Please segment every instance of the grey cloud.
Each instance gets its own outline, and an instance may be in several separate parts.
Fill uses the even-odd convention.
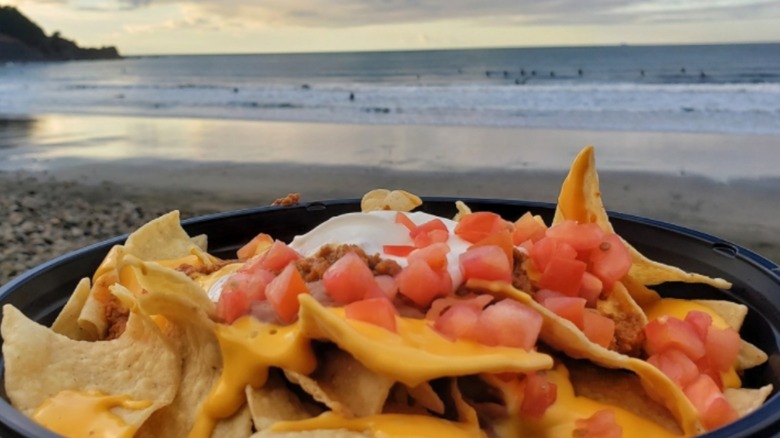
[[[116,0],[124,7],[135,8],[162,3],[185,3],[198,7],[203,13],[265,25],[299,25],[323,27],[351,27],[380,24],[409,23],[449,19],[474,19],[496,23],[529,25],[618,24],[721,20],[726,19],[780,17],[780,0],[548,0],[544,1],[528,0],[266,0],[259,1],[217,0]]]

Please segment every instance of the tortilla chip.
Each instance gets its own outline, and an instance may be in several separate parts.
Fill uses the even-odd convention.
[[[199,234],[201,235],[194,236],[190,238],[191,242],[203,251],[207,251],[208,249],[208,236],[205,234]]]
[[[159,264],[143,262],[130,255],[120,261],[120,268],[126,266],[134,270],[136,278],[146,292],[137,298],[138,306],[147,314],[163,316],[170,324],[166,324],[165,337],[180,354],[184,361],[180,363],[182,382],[173,402],[168,406],[155,413],[138,433],[138,436],[185,436],[195,424],[200,406],[219,377],[222,368],[220,346],[214,332],[215,323],[208,318],[207,311],[212,309],[213,303],[204,303],[201,294],[203,293],[199,288],[192,288],[184,274],[159,266]],[[242,424],[240,415],[243,415],[248,418],[248,413],[239,415],[239,418],[235,420],[232,417],[219,423],[227,422],[240,429]],[[116,291],[124,287],[116,284],[114,288]],[[133,294],[125,289],[125,294]]]
[[[396,190],[390,191],[386,189],[376,189],[368,192],[364,195],[361,201],[361,211],[364,212],[379,210],[389,210],[409,212],[422,204],[422,200],[417,196],[411,193],[401,190]]]
[[[308,431],[286,432],[275,432],[270,430],[266,430],[255,433],[249,438],[363,438],[374,436],[367,432],[360,432],[343,429],[331,429],[329,430],[316,430]]]
[[[578,155],[573,162],[569,172],[561,188],[554,217],[553,224],[566,220],[573,220],[583,223],[597,223],[604,231],[614,233],[613,229],[602,201],[598,175],[596,169],[594,148],[587,145]],[[633,259],[632,265],[627,276],[637,282],[644,285],[653,285],[674,281],[692,283],[702,283],[723,289],[730,289],[731,283],[719,278],[712,278],[698,274],[685,272],[681,269],[651,260],[644,256],[631,245],[624,241]]]
[[[431,412],[441,415],[445,413],[445,403],[428,382],[412,387],[406,387],[409,396],[419,405]]]
[[[83,278],[77,285],[74,291],[54,322],[51,328],[54,332],[61,334],[75,340],[93,341],[97,339],[96,331],[88,330],[83,327],[79,322],[79,317],[90,295],[91,287],[91,283],[89,278]]]
[[[231,438],[248,437],[252,432],[252,419],[249,407],[245,405],[235,414],[229,418],[221,420],[217,423],[211,435],[211,438]],[[166,435],[157,435],[160,436],[168,436]]]
[[[724,390],[724,395],[731,405],[737,412],[739,417],[743,417],[751,413],[762,406],[765,401],[772,392],[773,386],[770,384],[757,389],[733,388],[728,388]]]
[[[368,369],[350,355],[338,349],[331,349],[319,355],[317,369],[309,376],[289,370],[285,370],[286,377],[292,382],[298,385],[317,401],[322,403],[335,413],[346,418],[367,416],[381,413],[384,405],[394,381],[389,378],[376,373]]]
[[[748,312],[748,309],[746,305],[724,300],[690,300],[694,302],[708,307],[724,319],[729,326],[735,330],[739,331],[744,323],[744,320]]]
[[[275,423],[279,421],[299,420],[312,417],[320,413],[315,408],[305,405],[285,384],[282,377],[272,371],[265,385],[257,389],[247,386],[246,391],[247,399],[254,426],[257,431],[263,431],[269,428]]]
[[[565,360],[566,367],[569,371],[569,377],[576,395],[600,402],[620,407],[638,416],[648,419],[674,433],[681,433],[679,426],[669,410],[648,396],[636,374],[623,370],[605,369],[594,365],[588,361],[582,360],[575,361]]]
[[[746,370],[755,367],[764,363],[769,359],[766,353],[754,345],[748,342],[743,340],[741,346],[737,359],[737,363],[735,367],[738,370]]]
[[[679,387],[658,369],[644,361],[611,351],[591,341],[570,321],[560,317],[534,300],[531,296],[503,282],[492,282],[480,280],[469,280],[468,286],[487,291],[498,296],[511,298],[529,306],[543,317],[543,325],[539,337],[551,347],[575,359],[587,359],[606,368],[629,370],[638,375],[648,395],[666,407],[676,419],[681,429],[687,434],[694,434],[703,431],[696,410]]]
[[[18,310],[9,304],[3,307],[2,329],[6,392],[14,407],[29,416],[44,402],[66,390],[93,391],[108,395],[127,396],[132,400],[150,402],[147,407],[140,409],[114,408],[113,412],[121,417],[125,423],[137,428],[155,411],[167,405],[173,400],[181,380],[180,365],[181,358],[169,345],[155,325],[148,317],[135,311],[131,312],[124,332],[119,338],[109,341],[94,342],[78,341],[56,333],[28,319]]]
[[[204,262],[208,262],[213,258],[204,252],[199,246],[194,243],[181,226],[180,221],[180,215],[178,211],[172,211],[147,223],[128,236],[124,245],[126,252],[146,261],[177,259],[192,254],[201,255]]]
[[[457,210],[457,214],[453,217],[453,220],[457,222],[464,216],[472,213],[472,210],[463,202],[459,200],[454,203],[456,204],[455,205]]]

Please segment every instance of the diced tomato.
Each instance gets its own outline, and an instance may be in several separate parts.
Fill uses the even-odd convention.
[[[389,275],[379,275],[374,278],[379,288],[388,299],[392,300],[395,296],[398,290],[398,286],[395,278]]]
[[[273,244],[273,238],[267,234],[263,233],[260,233],[237,251],[237,257],[243,261],[263,252]]]
[[[228,324],[232,324],[237,319],[250,312],[250,301],[247,295],[241,291],[226,291],[221,294],[217,303],[216,312],[218,318]]]
[[[514,255],[514,246],[511,234],[508,230],[504,229],[490,235],[475,243],[474,246],[484,246],[495,245],[501,248],[506,255],[510,263],[510,268],[513,264],[514,260],[513,253]]]
[[[712,430],[734,421],[739,417],[733,407],[727,401],[714,381],[707,375],[701,374],[695,381],[684,388],[684,393],[698,411],[703,425],[708,430]]]
[[[434,329],[450,340],[453,341],[460,339],[476,340],[478,331],[478,322],[481,311],[470,305],[466,304],[454,304],[441,314],[434,322]]]
[[[548,263],[542,274],[538,284],[540,288],[555,290],[563,293],[569,296],[577,296],[581,288],[583,275],[588,267],[584,262],[555,256]]]
[[[570,321],[582,330],[584,326],[584,317],[586,301],[584,298],[565,296],[567,297],[550,297],[541,302],[544,306],[559,316]]]
[[[584,313],[583,322],[583,332],[590,341],[599,345],[605,348],[608,348],[614,338],[615,324],[613,320],[600,314],[596,311],[591,309],[586,309]]]
[[[294,263],[289,263],[274,280],[270,282],[266,288],[266,294],[267,300],[271,303],[279,318],[282,322],[291,323],[296,319],[299,308],[298,295],[308,292],[307,286],[296,267]]]
[[[544,238],[536,242],[535,242],[529,254],[534,264],[539,271],[543,272],[550,260],[554,257],[558,257],[572,260],[577,258],[577,252],[568,244],[552,238]]]
[[[726,371],[734,365],[738,357],[741,346],[741,339],[738,333],[734,329],[730,328],[722,329],[710,326],[706,336],[704,344],[707,358],[710,364],[718,371]]]
[[[333,298],[336,303],[345,304],[365,298],[369,296],[378,296],[382,295],[381,291],[378,285],[371,270],[363,259],[354,252],[348,252],[339,259],[328,268],[323,275],[323,283],[329,295]]]
[[[396,309],[390,300],[386,298],[371,298],[349,303],[344,308],[346,317],[350,319],[358,320],[376,325],[392,332],[396,332]]]
[[[550,406],[554,404],[557,398],[557,385],[549,381],[543,373],[537,372],[532,372],[527,374],[524,380],[523,398],[520,409],[520,413],[524,416],[537,419],[541,418]]]
[[[446,228],[444,229],[433,228],[426,231],[416,232],[419,228],[416,231],[411,233],[416,248],[423,248],[436,243],[446,243],[449,238],[449,232]],[[443,227],[442,222],[437,219],[430,222],[441,223]],[[420,226],[422,227],[429,223],[427,223]]]
[[[435,298],[449,294],[452,290],[452,280],[448,271],[436,272],[424,260],[418,260],[411,262],[395,277],[398,285],[398,292],[408,298],[417,305],[421,307],[427,306]]]
[[[707,356],[706,355],[701,358],[695,362],[700,374],[704,374],[710,377],[720,390],[723,390],[723,380],[721,375],[721,371],[711,364]]]
[[[447,256],[450,251],[450,247],[445,243],[434,243],[423,248],[419,248],[409,255],[408,262],[411,263],[416,260],[421,260],[427,263],[434,271],[441,271],[447,268],[447,262],[448,264]]]
[[[686,355],[680,351],[675,349],[671,349],[651,356],[646,361],[660,370],[680,387],[683,388],[697,379],[700,373],[696,364]]]
[[[453,305],[466,305],[471,307],[480,312],[489,304],[493,301],[493,296],[486,294],[481,294],[470,297],[461,297],[449,296],[437,299],[432,302],[430,307],[426,314],[426,319],[435,320],[445,311]]]
[[[706,340],[707,333],[712,324],[712,317],[708,313],[700,311],[689,311],[684,320],[686,323],[690,324],[697,334],[702,341]]]
[[[238,272],[228,278],[223,289],[223,293],[239,291],[247,296],[250,301],[257,301],[265,299],[265,290],[267,285],[275,276],[274,272],[264,269],[258,269],[253,272]]]
[[[493,245],[488,246],[473,246],[459,256],[459,264],[465,281],[471,279],[496,280],[500,281],[511,282],[512,278],[512,269],[503,251],[500,247]]]
[[[418,234],[429,233],[435,230],[443,231],[449,233],[449,231],[444,223],[441,219],[436,218],[431,220],[417,226],[410,232],[410,237],[415,238]]]
[[[704,344],[691,325],[677,318],[668,316],[664,316],[651,321],[647,324],[644,329],[646,337],[645,348],[646,352],[650,355],[661,353],[670,349],[677,349],[684,353],[691,359],[695,361],[704,356],[705,352],[705,348]]]
[[[603,285],[600,279],[594,275],[587,271],[583,273],[582,280],[578,294],[581,297],[587,299],[587,307],[595,307],[603,289]]]
[[[278,273],[292,261],[298,260],[301,256],[294,250],[281,241],[276,239],[267,251],[256,259],[247,263],[241,270],[246,271],[253,271],[259,268],[266,269]]]
[[[573,436],[579,438],[622,438],[622,428],[617,422],[614,412],[610,409],[604,409],[595,413],[590,417],[586,419],[579,419],[575,421],[575,428]]]
[[[510,299],[504,299],[485,308],[479,317],[478,332],[478,341],[486,345],[499,345],[530,350],[535,346],[543,321],[541,315],[526,305]]]
[[[402,257],[406,257],[413,251],[418,248],[414,246],[408,245],[383,245],[383,253],[393,256]]]
[[[462,216],[454,231],[459,237],[471,243],[475,243],[494,233],[508,229],[508,223],[497,214],[490,212],[475,212]]]
[[[576,251],[588,251],[598,246],[604,237],[605,233],[596,223],[585,223],[581,224],[572,220],[565,220],[550,227],[546,232],[546,236],[559,240],[568,244],[573,247]]]
[[[547,228],[540,216],[534,216],[529,212],[525,212],[514,224],[514,230],[512,234],[513,242],[516,246],[526,241],[536,242],[545,236]]]
[[[411,232],[416,228],[416,224],[404,213],[402,212],[397,212],[395,218],[395,222],[403,225]]]
[[[547,289],[540,289],[535,293],[534,297],[537,302],[542,303],[548,298],[563,297],[568,297],[568,296],[560,292]]]
[[[623,278],[628,272],[632,264],[632,258],[630,252],[620,238],[615,234],[610,233],[605,235],[599,245],[590,252],[591,272],[598,277],[603,283],[605,289],[610,290],[613,284]]]

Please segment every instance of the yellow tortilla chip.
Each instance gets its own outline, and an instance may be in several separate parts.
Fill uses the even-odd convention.
[[[306,406],[285,384],[282,377],[275,373],[270,373],[267,382],[259,388],[246,387],[246,392],[248,404],[256,431],[263,431],[270,428],[273,424],[280,421],[299,420],[313,417],[322,412],[311,406]]]
[[[300,386],[304,391],[336,413],[347,418],[380,414],[384,405],[394,381],[389,378],[369,370],[347,353],[337,349],[332,349],[319,355],[317,369],[309,376],[290,370],[285,370],[286,377],[292,382]]]
[[[436,414],[443,415],[445,411],[445,403],[428,382],[412,387],[406,387],[409,396],[420,406]]]
[[[77,285],[74,291],[54,322],[51,328],[54,332],[61,334],[75,340],[80,340],[93,341],[97,339],[96,331],[86,330],[79,322],[79,317],[89,297],[91,289],[91,283],[89,278],[83,278]]]
[[[596,169],[594,147],[588,146],[581,151],[575,159],[563,184],[559,195],[558,202],[554,217],[553,224],[566,220],[573,220],[583,223],[597,223],[604,231],[614,232],[603,204],[599,184],[599,179]],[[643,285],[654,285],[666,282],[704,283],[723,289],[729,289],[732,284],[722,279],[709,277],[698,274],[686,272],[678,268],[650,260],[624,241],[632,256],[633,262],[627,277]]]
[[[374,189],[365,194],[361,201],[361,211],[365,212],[377,210],[389,210],[409,212],[422,204],[422,200],[417,196],[411,193],[401,190]]]
[[[455,205],[457,210],[457,214],[453,217],[453,220],[457,222],[458,221],[464,216],[472,213],[472,210],[463,202],[459,200],[455,202]]]
[[[757,389],[735,388],[728,388],[724,390],[724,395],[731,405],[737,412],[739,417],[743,417],[751,413],[762,406],[765,401],[772,392],[773,386],[770,384]]]
[[[3,309],[2,328],[6,391],[14,406],[29,416],[49,401],[68,394],[67,390],[74,390],[82,395],[97,394],[108,396],[124,397],[128,400],[143,403],[132,405],[118,403],[111,413],[119,416],[123,422],[134,430],[143,424],[150,415],[173,400],[181,380],[180,357],[169,345],[155,325],[148,317],[135,311],[131,312],[124,333],[118,338],[111,341],[89,342],[70,339],[30,320],[14,307],[6,304]],[[100,420],[100,416],[82,411],[79,418],[88,429],[90,419]]]

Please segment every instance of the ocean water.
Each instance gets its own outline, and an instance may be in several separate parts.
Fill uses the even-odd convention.
[[[742,44],[738,45],[586,47],[317,54],[134,57],[116,61],[13,64],[0,65],[0,115],[15,116],[53,113],[182,117],[365,124],[448,125],[625,131],[695,132],[780,135],[780,44]]]

